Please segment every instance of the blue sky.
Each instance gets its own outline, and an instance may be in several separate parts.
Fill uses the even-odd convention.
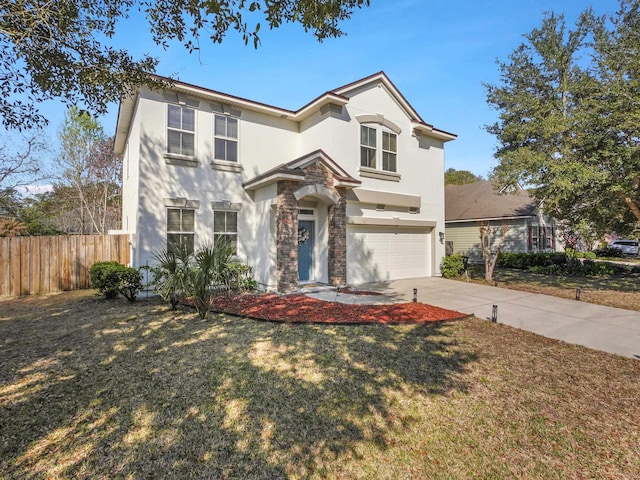
[[[371,7],[355,11],[351,19],[341,25],[347,36],[318,43],[313,36],[296,25],[286,25],[271,31],[263,26],[261,33],[262,44],[257,50],[244,44],[238,34],[230,33],[222,44],[215,45],[202,38],[200,52],[191,54],[177,43],[164,50],[154,45],[143,19],[134,18],[121,24],[115,39],[116,46],[127,49],[136,57],[148,53],[161,59],[157,71],[160,75],[174,75],[183,81],[250,99],[294,110],[326,91],[383,70],[426,121],[441,129],[458,134],[458,139],[446,145],[446,168],[466,169],[485,177],[494,165],[495,138],[484,131],[483,126],[494,122],[498,115],[486,103],[483,83],[497,83],[500,79],[495,59],[505,59],[523,40],[522,35],[539,26],[545,11],[564,13],[570,26],[584,8],[593,7],[597,14],[614,13],[618,6],[617,0],[448,0],[371,0]],[[52,123],[47,132],[55,145],[55,134],[65,112],[58,102],[49,102],[42,110]],[[100,119],[107,133],[114,133],[118,106],[114,104],[107,115]]]

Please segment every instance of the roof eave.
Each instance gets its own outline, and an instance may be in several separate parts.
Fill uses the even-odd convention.
[[[425,123],[416,122],[412,122],[412,126],[414,131],[419,134],[444,141],[445,142],[451,141],[457,139],[457,135],[446,131],[434,128],[433,126]]]
[[[120,102],[118,111],[114,144],[114,153],[119,155],[124,153],[125,148],[130,127],[134,112],[138,94],[137,93],[124,97]]]

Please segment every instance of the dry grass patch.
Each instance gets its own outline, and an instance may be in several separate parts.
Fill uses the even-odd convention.
[[[581,301],[602,305],[631,310],[640,311],[640,273],[603,277],[566,277],[538,274],[522,270],[501,268],[495,271],[494,278],[500,287],[527,292],[554,296],[562,298],[575,299],[576,288],[581,288]],[[479,283],[486,284],[483,271],[481,267],[474,266],[469,269],[469,280]]]
[[[155,299],[128,305],[125,300],[105,301],[87,291],[3,301],[0,318],[0,478],[493,478],[640,478],[640,362],[553,341],[501,325],[475,319],[449,324],[401,326],[354,326],[263,323],[220,315],[202,322],[193,311],[170,312]]]

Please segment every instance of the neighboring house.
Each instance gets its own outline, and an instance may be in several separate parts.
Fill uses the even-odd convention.
[[[491,181],[481,181],[464,185],[446,185],[445,190],[446,245],[448,254],[458,254],[468,256],[472,262],[482,261],[482,254],[479,228],[481,223],[487,223],[494,227],[495,236],[492,241],[497,241],[502,235],[502,226],[506,224],[509,228],[503,247],[502,252],[539,252],[562,251],[562,247],[558,241],[556,223],[554,219],[543,214],[540,206],[526,190],[519,189],[508,193],[501,193],[495,190]]]
[[[165,92],[144,89],[120,102],[114,150],[123,154],[123,231],[131,235],[131,256],[134,267],[153,263],[153,251],[178,241],[191,249],[210,241],[230,240],[241,260],[253,267],[256,280],[265,288],[285,292],[311,282],[338,285],[437,275],[444,252],[444,144],[457,136],[426,124],[385,74],[381,72],[325,93],[295,112],[177,81]]]

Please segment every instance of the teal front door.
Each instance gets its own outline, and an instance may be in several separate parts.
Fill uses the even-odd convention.
[[[302,282],[310,281],[312,279],[313,263],[314,237],[314,221],[302,220],[298,224],[298,273],[299,281]]]

